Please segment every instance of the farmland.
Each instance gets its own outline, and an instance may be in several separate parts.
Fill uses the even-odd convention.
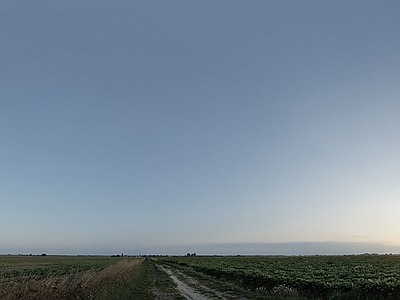
[[[178,257],[165,259],[164,262],[188,273],[205,275],[215,281],[232,283],[254,293],[261,299],[269,299],[274,296],[291,297],[295,298],[302,297],[309,299],[400,299],[400,257],[389,255],[358,255],[356,256],[332,256],[250,257]]]
[[[153,257],[149,260],[129,257],[49,256],[0,256],[0,299],[10,300],[19,299],[160,299],[164,300],[185,299],[181,294],[177,285],[171,278],[184,282],[205,299],[371,299],[400,299],[400,257],[395,255],[356,255],[352,256],[232,256],[228,257],[208,256]]]
[[[171,295],[171,299],[175,299],[173,285],[168,276],[158,272],[157,281],[150,275],[150,271],[157,272],[153,265],[143,259],[135,258],[90,257],[36,256],[0,256],[0,299],[8,300],[35,299],[154,299],[154,292],[157,283],[157,289],[160,293]]]

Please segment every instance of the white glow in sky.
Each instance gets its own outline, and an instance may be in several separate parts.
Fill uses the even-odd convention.
[[[400,134],[400,36],[400,2],[394,1],[126,1],[7,1],[2,1],[0,13],[0,127],[0,253],[48,252],[61,254],[156,253],[235,253],[241,251],[253,254],[270,252],[289,253],[395,251],[400,245]],[[276,245],[293,245],[289,251]]]

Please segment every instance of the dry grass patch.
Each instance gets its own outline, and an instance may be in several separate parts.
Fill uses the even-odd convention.
[[[107,286],[111,286],[125,280],[131,276],[142,262],[142,260],[123,260],[100,271],[91,270],[70,274],[54,276],[49,276],[45,278],[41,278],[37,275],[33,276],[23,275],[13,278],[2,278],[0,282],[0,299],[8,300],[25,299],[95,299],[95,295],[96,291]]]

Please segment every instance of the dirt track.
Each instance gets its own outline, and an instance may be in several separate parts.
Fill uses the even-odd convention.
[[[182,281],[175,276],[171,270],[164,266],[162,268],[171,278],[177,285],[177,288],[187,299],[192,300],[210,300],[210,298],[208,298],[202,295],[197,292],[192,288]]]

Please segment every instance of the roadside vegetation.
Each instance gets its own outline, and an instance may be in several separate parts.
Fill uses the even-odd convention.
[[[106,257],[59,257],[55,256],[37,257],[25,257],[1,256],[0,261],[0,299],[10,300],[31,299],[130,299],[137,294],[137,299],[153,299],[153,283],[147,272],[147,268],[143,263],[143,259],[118,259]]]
[[[0,300],[46,300],[51,299],[76,300],[80,299],[109,300],[139,299],[144,300],[181,300],[185,299],[176,288],[176,284],[171,279],[154,261],[141,258],[114,257],[64,256],[0,256]]]

